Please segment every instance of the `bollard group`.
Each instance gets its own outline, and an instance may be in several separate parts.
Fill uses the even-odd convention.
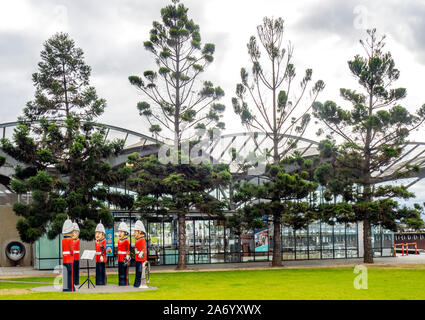
[[[418,253],[417,248],[417,243],[415,242],[413,243],[408,243],[394,244],[394,257],[396,257],[396,252],[397,246],[401,246],[402,250],[402,256],[404,256],[405,254],[405,249],[406,251],[406,255],[408,255],[409,253],[409,245],[414,245],[415,247],[415,255],[419,254]]]

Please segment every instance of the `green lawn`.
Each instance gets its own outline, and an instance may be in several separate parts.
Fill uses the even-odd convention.
[[[247,300],[272,299],[414,299],[425,299],[425,267],[420,265],[400,268],[368,266],[368,289],[355,290],[353,283],[354,279],[358,274],[353,273],[353,268],[346,267],[342,268],[288,269],[225,271],[167,273],[152,273],[150,286],[157,286],[158,290],[117,294],[113,293],[93,294],[71,293],[33,293],[29,288],[46,285],[40,284],[30,284],[0,283],[0,299],[146,299],[189,299],[193,300],[202,299],[234,300],[239,299]],[[19,278],[10,280],[41,282],[50,282],[54,278]],[[117,275],[108,275],[108,283],[117,283]],[[130,275],[130,283],[134,281],[134,275]]]

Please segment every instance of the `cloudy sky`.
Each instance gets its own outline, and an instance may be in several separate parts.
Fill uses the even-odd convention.
[[[339,87],[356,88],[356,83],[349,72],[346,62],[358,53],[364,54],[358,40],[365,37],[367,28],[376,27],[379,33],[387,35],[387,49],[391,51],[401,75],[398,86],[408,88],[408,96],[402,103],[412,112],[425,102],[424,84],[425,64],[425,0],[402,0],[352,1],[324,0],[319,2],[313,0],[293,1],[271,0],[264,1],[246,0],[185,0],[184,4],[189,8],[189,17],[200,25],[203,42],[213,42],[216,46],[215,60],[204,73],[202,79],[209,80],[222,87],[226,93],[223,103],[227,106],[224,119],[228,133],[244,131],[233,113],[231,102],[241,67],[249,67],[246,45],[264,16],[283,17],[285,21],[285,40],[294,43],[294,61],[300,76],[306,68],[313,68],[313,80],[323,79],[327,86],[318,98],[322,101],[330,99],[343,103],[339,97]],[[0,123],[14,121],[21,112],[26,102],[32,99],[34,92],[31,76],[37,69],[43,42],[58,31],[68,32],[85,54],[86,61],[92,68],[91,84],[96,87],[99,95],[107,100],[108,106],[100,121],[148,134],[148,127],[136,110],[136,103],[142,99],[138,91],[128,83],[128,76],[141,73],[153,66],[153,59],[143,48],[142,42],[146,40],[153,21],[160,19],[160,9],[171,2],[163,0],[18,0],[1,0],[0,8]],[[425,141],[422,130],[413,134],[412,140]],[[309,130],[305,136],[315,139],[314,130]]]

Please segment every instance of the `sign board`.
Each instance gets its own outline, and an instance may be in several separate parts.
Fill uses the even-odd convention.
[[[258,230],[259,229],[255,229],[254,231],[254,235],[255,247],[254,252],[268,252],[269,243],[268,234],[268,229],[266,228]]]
[[[106,242],[107,256],[113,256],[114,246],[114,232],[113,228],[107,228],[105,229],[106,235]]]
[[[88,260],[92,260],[95,256],[96,251],[94,250],[86,250],[82,253],[84,254],[80,257],[80,260],[84,260],[84,259]]]

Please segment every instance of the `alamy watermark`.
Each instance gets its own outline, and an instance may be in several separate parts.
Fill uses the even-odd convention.
[[[368,18],[369,20],[369,11],[367,7],[363,5],[358,5],[353,8],[353,13],[355,17],[353,21],[353,27],[356,29],[362,30],[366,30],[370,28]]]
[[[243,154],[239,151],[244,148],[246,141],[242,144],[236,139],[230,142],[222,136],[220,130],[215,129],[211,131],[202,129],[197,131],[197,136],[200,137],[199,141],[191,146],[191,142],[188,140],[181,141],[179,146],[176,138],[173,145],[162,144],[158,152],[158,159],[163,164],[187,164],[191,163],[196,164],[216,164],[221,163],[222,156],[227,152],[231,158],[230,163],[240,167],[246,168],[248,175],[260,175],[265,172],[266,164],[266,157],[264,153],[258,152],[250,152]],[[247,137],[254,142],[257,137],[255,133],[247,133],[244,137]],[[180,157],[178,157],[178,152],[180,146]],[[211,155],[214,151],[215,156]]]
[[[359,275],[355,277],[353,284],[355,289],[358,290],[364,289],[368,289],[368,278],[367,267],[363,265],[356,265],[353,272],[356,274],[360,274]]]

